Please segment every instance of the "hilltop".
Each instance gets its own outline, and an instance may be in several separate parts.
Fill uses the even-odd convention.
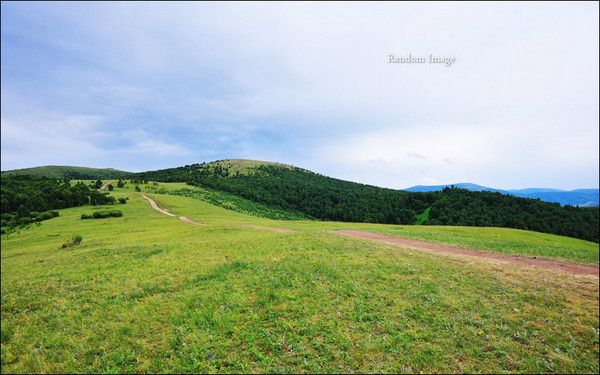
[[[75,167],[42,167],[16,171],[3,172],[3,177],[33,171],[38,174],[55,178],[94,179],[126,178],[145,181],[170,182],[182,182],[214,191],[227,193],[261,205],[277,212],[286,212],[282,216],[311,218],[323,220],[393,224],[444,225],[515,228],[568,236],[598,242],[599,238],[599,210],[595,208],[562,207],[558,204],[523,198],[471,184],[463,184],[460,188],[444,189],[440,191],[412,192],[384,188],[332,178],[290,165],[280,163],[238,159],[229,159],[152,171],[134,173],[116,170]],[[559,194],[562,192],[549,192],[546,194]],[[493,191],[471,191],[488,189]],[[527,191],[522,194],[534,194]]]
[[[62,179],[96,179],[123,178],[133,173],[111,168],[96,168],[72,166],[40,166],[38,167],[2,171],[2,175],[29,175],[37,177],[44,177]]]
[[[565,207],[555,204],[487,191],[472,191],[457,188],[431,192],[416,193],[384,188],[336,179],[293,166],[267,162],[253,161],[223,160],[218,162],[187,165],[182,167],[137,173],[137,177],[148,180],[164,182],[185,182],[191,185],[227,192],[270,207],[302,213],[309,217],[325,220],[395,224],[460,225],[516,228],[569,236],[598,242],[599,209]]]

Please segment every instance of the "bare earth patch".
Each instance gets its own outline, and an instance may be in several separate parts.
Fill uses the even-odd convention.
[[[179,219],[184,222],[193,225],[206,225],[205,223],[197,222],[193,221],[185,216],[179,216]]]
[[[467,249],[441,244],[392,236],[370,232],[353,230],[336,230],[335,233],[351,237],[374,241],[414,249],[436,253],[465,255],[466,256],[497,260],[510,263],[561,271],[581,275],[586,275],[599,276],[599,267],[592,265],[587,265],[564,261],[557,260],[541,259],[534,257],[528,257],[496,253],[473,249]]]

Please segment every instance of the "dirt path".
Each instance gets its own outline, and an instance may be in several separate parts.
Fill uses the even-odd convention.
[[[165,215],[173,217],[177,217],[177,215],[171,213],[166,209],[160,208],[154,200],[146,195],[142,193],[142,197],[148,201],[153,209]],[[264,230],[268,230],[281,233],[286,233],[293,232],[293,230],[281,228],[276,228],[263,226],[243,225],[240,227],[245,227]],[[205,223],[193,221],[185,216],[178,216],[179,219],[184,222],[191,225],[206,225]]]
[[[142,194],[142,197],[148,201],[153,209],[165,215],[166,215],[174,217],[177,216],[169,212],[165,209],[159,208],[155,201],[144,194]]]
[[[177,216],[171,213],[168,210],[160,208],[153,199],[152,199],[144,194],[142,194],[142,197],[148,201],[153,209],[165,215],[172,216],[170,217],[175,217]],[[179,216],[178,218],[182,221],[188,224],[193,225],[207,225],[204,223],[193,221],[185,216]]]
[[[188,224],[195,225],[206,225],[205,223],[197,222],[193,221],[185,216],[179,216],[179,219],[184,222]]]
[[[436,253],[465,255],[469,256],[497,260],[517,264],[561,271],[581,275],[592,275],[597,277],[599,274],[599,267],[592,265],[587,265],[557,260],[539,259],[535,257],[529,257],[495,253],[472,249],[467,249],[441,244],[417,240],[403,238],[387,235],[363,231],[351,230],[336,230],[335,233],[351,237],[396,245],[403,247]]]
[[[103,190],[107,188],[107,186],[111,183],[106,183],[102,185],[98,190]]]

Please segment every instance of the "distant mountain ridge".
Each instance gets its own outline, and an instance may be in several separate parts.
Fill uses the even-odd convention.
[[[413,192],[429,192],[440,191],[447,187],[452,187],[466,189],[470,191],[486,191],[502,193],[524,198],[539,199],[543,201],[558,203],[562,205],[568,205],[585,207],[590,206],[598,206],[600,199],[600,189],[578,189],[569,191],[550,188],[536,188],[514,189],[508,190],[498,189],[470,183],[456,183],[458,184],[436,185],[419,185],[404,189],[404,191]]]
[[[488,187],[472,183],[458,183],[442,185],[418,185],[401,190],[409,192],[435,192],[451,186],[477,192],[477,191],[496,192],[524,198],[539,199],[543,201],[582,207],[592,207],[600,205],[600,194],[599,189],[577,189],[569,191],[551,188],[530,188],[505,190]],[[111,168],[95,168],[71,166],[57,166],[53,165],[3,171],[2,175],[25,174],[42,177],[77,179],[106,179],[127,178],[140,174]],[[277,166],[287,168],[296,168],[289,165],[279,163],[239,159],[229,159],[203,163],[211,167],[228,168],[230,172],[243,174],[253,170],[258,166],[263,165]]]
[[[442,191],[414,192],[385,188],[332,178],[290,165],[278,163],[253,160],[227,159],[166,169],[134,173],[116,170],[74,167],[44,167],[2,172],[2,180],[13,178],[12,174],[33,174],[54,178],[105,180],[121,178],[139,179],[161,182],[184,182],[190,185],[234,195],[272,209],[299,213],[309,218],[332,221],[415,225],[442,225],[516,228],[573,237],[595,242],[599,241],[599,208],[563,206],[542,201],[520,197],[515,194],[473,184],[456,184],[465,189],[443,189],[439,187],[418,187],[419,190],[435,189]],[[591,189],[591,198],[579,204],[592,204],[598,190]],[[526,190],[519,194],[539,194],[539,189],[534,191]],[[544,194],[560,195],[565,192],[550,191]],[[579,190],[582,195],[588,190]]]
[[[45,177],[63,179],[63,178],[74,179],[107,179],[124,178],[132,174],[131,172],[124,171],[111,168],[96,168],[72,166],[43,166],[28,168],[2,171],[2,175],[29,175],[39,177]]]

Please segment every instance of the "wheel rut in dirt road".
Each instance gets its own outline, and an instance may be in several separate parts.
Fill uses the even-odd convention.
[[[599,270],[598,266],[582,264],[560,260],[542,259],[534,257],[511,255],[473,249],[468,249],[442,244],[404,238],[388,235],[370,232],[355,230],[337,230],[333,232],[341,235],[388,244],[395,245],[402,247],[435,253],[451,255],[453,254],[501,261],[526,266],[531,266],[545,269],[561,271],[573,274],[584,275],[599,276]]]

